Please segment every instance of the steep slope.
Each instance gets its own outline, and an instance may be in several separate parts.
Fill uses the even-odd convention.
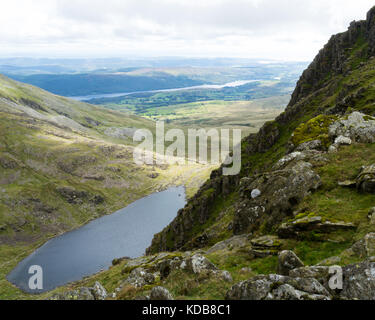
[[[155,236],[148,253],[205,247],[236,234],[250,232],[262,234],[273,231],[287,217],[293,217],[293,213],[297,206],[304,198],[305,194],[317,189],[319,185],[312,185],[299,196],[291,196],[283,202],[278,201],[276,190],[269,190],[269,194],[263,195],[267,200],[266,213],[256,213],[260,218],[251,219],[251,213],[243,209],[253,205],[243,188],[243,184],[256,185],[255,180],[260,176],[264,178],[278,160],[304,142],[320,139],[325,150],[332,141],[328,134],[328,127],[339,116],[354,110],[359,110],[369,115],[375,114],[374,100],[375,90],[372,84],[375,78],[375,7],[368,12],[366,21],[352,22],[347,32],[333,36],[301,77],[285,112],[274,121],[265,124],[258,134],[249,136],[242,142],[242,153],[243,167],[239,176],[223,177],[220,169],[212,173],[211,177],[171,224],[161,233]],[[273,179],[272,175],[266,179]]]

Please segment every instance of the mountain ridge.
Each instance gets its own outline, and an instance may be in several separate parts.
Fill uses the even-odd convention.
[[[375,42],[375,6],[368,12],[366,21],[352,22],[348,30],[332,37],[310,65],[303,73],[298,83],[286,110],[272,122],[266,123],[257,134],[252,134],[243,140],[242,146],[243,166],[240,175],[232,177],[223,177],[220,169],[213,172],[210,179],[203,185],[199,191],[178,214],[177,218],[159,234],[155,235],[152,245],[147,250],[148,254],[163,251],[188,250],[212,244],[216,241],[225,239],[233,230],[221,230],[222,234],[209,237],[205,228],[213,225],[220,209],[216,208],[219,201],[225,201],[230,196],[239,198],[238,187],[242,178],[263,172],[286,154],[295,148],[290,137],[298,126],[320,115],[343,115],[356,101],[358,110],[373,113],[372,101],[366,101],[366,91],[372,92],[372,87],[368,86],[364,87],[365,81],[371,74],[371,69],[374,62]],[[366,70],[366,75],[354,80],[353,74],[362,70]],[[246,232],[246,228],[235,228],[235,234]],[[232,222],[236,225],[235,215]],[[233,204],[237,201],[228,201]]]

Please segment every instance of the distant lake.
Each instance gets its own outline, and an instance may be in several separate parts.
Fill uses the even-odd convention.
[[[64,234],[49,241],[21,262],[17,266],[6,278],[25,292],[38,293],[49,291],[57,287],[96,273],[103,269],[107,269],[114,258],[127,257],[135,258],[143,255],[146,248],[150,245],[154,235],[159,232],[175,218],[179,209],[183,208],[186,204],[185,191],[184,187],[172,187],[165,191],[149,195],[110,215],[95,220],[80,228]],[[28,284],[29,279],[32,275],[28,274],[29,266],[36,265],[43,267],[43,277],[44,289],[39,291],[29,289]]]
[[[93,99],[108,98],[113,98],[135,94],[142,93],[149,93],[168,92],[172,92],[188,90],[201,89],[222,89],[228,87],[238,87],[250,83],[257,82],[260,80],[239,80],[241,81],[236,81],[228,83],[221,85],[203,85],[187,87],[167,89],[156,90],[146,91],[126,92],[109,94],[98,94],[82,96],[72,96],[68,98],[80,101],[88,101]]]

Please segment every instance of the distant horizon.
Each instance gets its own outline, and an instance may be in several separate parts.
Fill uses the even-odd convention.
[[[281,62],[285,63],[289,62],[304,63],[312,61],[307,59],[305,60],[277,59],[267,59],[259,57],[247,57],[225,56],[196,56],[182,55],[178,56],[174,55],[168,56],[169,55],[153,56],[145,56],[141,55],[123,56],[72,56],[66,55],[62,56],[28,55],[10,56],[4,55],[3,57],[0,53],[0,60],[14,60],[19,59],[42,60],[169,60],[186,60],[190,59],[195,60],[216,60],[220,59],[227,60],[246,60],[264,64],[271,63],[277,63]]]

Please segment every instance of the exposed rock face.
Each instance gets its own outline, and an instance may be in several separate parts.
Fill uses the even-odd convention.
[[[375,193],[375,164],[374,164],[370,166],[366,166],[362,167],[360,172],[357,178],[356,179],[357,189],[360,191],[367,193]]]
[[[324,233],[328,233],[339,230],[351,230],[357,228],[353,223],[338,222],[334,223],[329,221],[325,221],[319,216],[315,216],[313,217],[306,217],[290,222],[284,223],[279,227],[278,232],[279,237],[284,238],[297,238],[303,235],[304,232],[314,231],[318,231]]]
[[[340,136],[336,138],[334,144],[337,146],[346,145],[350,145],[352,144],[352,140],[350,138],[342,136]]]
[[[278,273],[282,275],[289,276],[290,271],[291,271],[297,268],[303,267],[304,265],[303,263],[296,254],[292,251],[283,251],[279,253],[278,260]]]
[[[370,259],[358,264],[350,265],[343,267],[343,290],[331,293],[338,299],[363,300],[375,300],[375,262],[373,262],[373,258]],[[296,269],[290,272],[290,276],[308,279],[314,278],[318,280],[323,286],[329,290],[329,281],[331,276],[329,272],[329,267],[307,267]]]
[[[131,285],[137,288],[143,287],[143,286],[147,285],[152,284],[156,281],[154,275],[146,271],[145,269],[141,268],[137,268],[131,272],[128,278],[123,282],[122,286],[126,284]]]
[[[272,255],[277,255],[279,251],[282,244],[282,243],[278,237],[274,236],[267,235],[262,237],[251,240],[251,242],[252,248],[250,252],[256,257],[260,258]]]
[[[96,301],[97,300],[104,300],[106,299],[108,294],[107,293],[106,289],[98,282],[97,281],[91,291]]]
[[[349,144],[353,141],[365,143],[375,143],[375,119],[370,118],[364,114],[358,112],[354,112],[349,115],[347,119],[340,120],[332,124],[329,129],[329,136],[335,139],[335,145]]]
[[[350,70],[351,66],[347,60],[347,50],[354,47],[360,36],[362,36],[368,41],[369,45],[360,54],[368,57],[373,55],[375,51],[375,31],[374,16],[375,8],[372,8],[367,15],[367,20],[365,21],[352,22],[347,32],[342,33],[332,36],[329,41],[316,57],[307,70],[306,69],[297,84],[296,90],[293,93],[290,105],[294,105],[310,93],[318,89],[321,84],[325,81],[326,77],[330,74],[337,75],[342,74]]]
[[[195,273],[193,274],[200,274],[200,273],[209,271],[213,270],[217,270],[217,267],[205,257],[199,254],[196,254],[182,262],[181,266],[181,270],[182,269]]]
[[[279,275],[270,275],[266,276],[257,276],[250,280],[242,282],[233,286],[228,292],[226,296],[226,300],[330,300],[331,298],[329,293],[317,280],[312,278],[308,279],[287,277]]]
[[[316,150],[321,151],[323,150],[323,146],[321,141],[319,140],[312,140],[314,141],[310,141],[303,143],[296,148],[296,151],[299,152],[311,150]]]
[[[345,299],[358,300],[375,300],[375,263],[371,259],[366,261],[359,264],[350,265],[343,268],[343,289],[340,294],[341,298]]]
[[[271,227],[281,223],[284,218],[292,214],[292,208],[297,204],[310,192],[318,189],[321,184],[320,177],[312,169],[312,164],[301,161],[287,167],[287,168],[281,171],[275,171],[263,174],[253,179],[248,179],[243,185],[241,189],[243,199],[238,206],[234,220],[234,233],[238,234],[255,230],[263,223],[266,222]],[[262,191],[261,195],[253,200],[250,196],[251,190],[257,188]]]
[[[104,287],[98,282],[96,282],[94,286],[95,287],[90,288],[86,287],[82,287],[76,290],[69,291],[57,294],[51,297],[50,300],[105,300],[107,297],[107,293]]]
[[[362,258],[365,258],[375,256],[375,233],[368,233],[364,238],[353,245],[352,248],[353,252],[358,256]]]
[[[166,288],[158,286],[159,287],[155,287],[151,290],[150,299],[151,300],[157,300],[161,301],[174,300],[172,295],[171,294]]]
[[[245,247],[249,245],[248,235],[238,235],[240,236],[235,236],[227,240],[225,240],[216,244],[206,251],[207,253],[211,253],[223,250],[230,250],[232,249]]]

